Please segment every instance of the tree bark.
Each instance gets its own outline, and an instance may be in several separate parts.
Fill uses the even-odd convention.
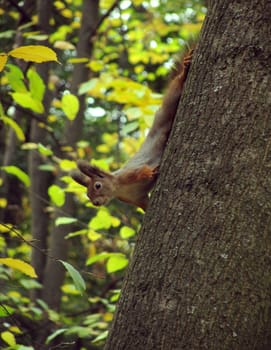
[[[29,160],[29,172],[31,181],[30,192],[30,199],[32,212],[31,223],[31,231],[33,239],[37,248],[32,250],[32,255],[31,262],[38,276],[38,279],[41,283],[43,279],[46,260],[45,254],[47,246],[47,242],[49,231],[49,218],[46,209],[48,202],[48,196],[49,178],[48,173],[39,169],[43,162],[41,155],[36,150],[30,151]],[[43,32],[49,34],[52,5],[52,1],[44,1],[38,0],[37,4],[38,24]],[[38,143],[45,142],[47,134],[45,128],[41,127],[40,126],[38,121],[33,119],[31,123],[31,132],[30,136],[31,142]],[[44,84],[47,85],[49,73],[49,63],[45,63],[37,65],[37,71],[43,80]],[[45,121],[49,110],[51,97],[47,88],[43,102],[45,111],[42,117]],[[32,296],[33,299],[40,298],[40,290],[34,290]],[[44,44],[44,45],[48,45],[47,40]]]
[[[208,12],[189,75],[184,95],[179,108],[168,147],[165,152],[158,183],[152,197],[125,281],[117,310],[105,349],[115,350],[182,349],[271,350],[270,274],[271,266],[271,207],[270,203],[271,121],[270,117],[271,105],[270,87],[271,83],[271,0],[256,0],[252,2],[231,0],[209,1]]]
[[[91,56],[92,46],[91,36],[93,33],[99,18],[99,0],[86,0],[83,2],[82,15],[82,21],[79,36],[79,40],[77,50],[78,57],[88,58]],[[52,259],[48,259],[46,267],[43,290],[43,298],[51,308],[58,309],[60,305],[61,295],[61,288],[65,275],[64,269],[60,263]],[[52,232],[49,251],[52,256],[56,259],[67,260],[68,242],[65,238],[67,234],[73,230],[73,225],[61,225],[63,226],[53,227]],[[80,109],[77,116],[73,122],[67,121],[64,132],[64,139],[67,144],[74,147],[82,134],[82,129],[85,106],[85,96],[79,96],[80,104]],[[71,92],[77,95],[80,84],[88,79],[89,71],[84,62],[76,65],[72,75]],[[61,211],[55,210],[55,219],[60,216],[63,216],[63,212],[68,216],[75,217],[75,206],[73,196],[67,193],[65,203],[61,208]]]

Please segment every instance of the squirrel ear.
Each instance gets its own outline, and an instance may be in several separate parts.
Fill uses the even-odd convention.
[[[77,165],[80,171],[84,174],[91,178],[94,176],[97,176],[101,178],[105,178],[104,177],[109,175],[107,172],[103,171],[97,167],[95,166],[90,165],[89,163],[83,160],[79,160],[77,163]]]
[[[92,180],[88,177],[87,177],[81,173],[81,172],[77,170],[73,170],[70,175],[75,181],[83,186],[88,187],[90,185],[91,181]]]

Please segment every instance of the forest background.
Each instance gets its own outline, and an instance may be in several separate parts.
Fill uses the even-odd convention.
[[[94,208],[87,199],[85,189],[75,183],[68,175],[76,166],[76,159],[83,158],[105,169],[116,169],[135,153],[142,142],[160,104],[176,55],[187,49],[189,41],[198,35],[206,12],[203,1],[126,0],[122,1],[96,0],[37,1],[27,0],[18,2],[2,1],[0,5],[1,24],[0,37],[0,52],[8,53],[15,48],[27,45],[45,45],[57,52],[58,62],[36,63],[9,57],[0,77],[1,94],[0,117],[1,176],[0,211],[0,251],[1,255],[0,274],[1,293],[0,298],[0,347],[12,349],[43,349],[67,345],[69,349],[99,349],[103,347],[118,299],[123,278],[143,216],[141,211],[116,201],[112,202],[108,207]]]

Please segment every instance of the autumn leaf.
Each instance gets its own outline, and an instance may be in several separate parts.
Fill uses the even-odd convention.
[[[0,263],[16,270],[18,270],[27,275],[31,277],[36,278],[37,276],[35,271],[33,267],[29,264],[21,260],[12,258],[0,258]]]
[[[8,55],[16,58],[26,60],[24,61],[29,61],[39,63],[43,62],[54,61],[58,62],[56,54],[53,50],[45,46],[39,45],[30,45],[28,46],[22,46],[12,50],[8,52]]]
[[[3,53],[1,54],[0,55],[0,72],[2,71],[7,61],[8,56],[6,55],[8,54]]]

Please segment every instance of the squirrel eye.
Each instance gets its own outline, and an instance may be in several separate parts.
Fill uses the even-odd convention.
[[[100,182],[95,182],[94,186],[96,190],[98,190],[102,188],[102,183]]]

